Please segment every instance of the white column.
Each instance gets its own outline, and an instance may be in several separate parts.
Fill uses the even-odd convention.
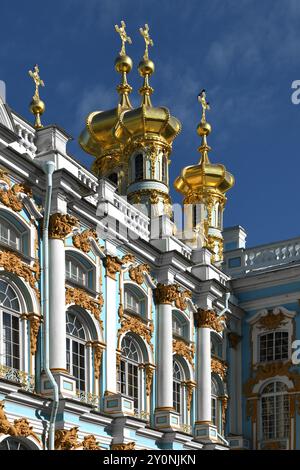
[[[199,327],[197,337],[197,362],[198,360],[197,369],[197,422],[211,422],[211,351],[210,328],[206,327]]]
[[[66,317],[65,294],[65,256],[64,239],[52,238],[49,241],[49,296],[50,316],[49,320],[50,332],[50,369],[55,369],[66,370]]]
[[[116,357],[117,335],[117,331],[118,327],[117,322],[117,313],[119,305],[118,305],[117,301],[119,297],[119,293],[117,290],[117,276],[121,269],[122,263],[117,257],[107,255],[106,260],[106,275],[105,279],[106,283],[106,306],[105,311],[106,321],[105,336],[106,348],[104,356],[105,358],[105,373],[106,391],[112,393],[117,393],[117,376]]]
[[[172,333],[172,306],[170,302],[168,293],[171,286],[166,286],[162,285],[156,289],[157,293],[156,294],[158,309],[158,325],[157,348],[158,352],[157,361],[157,408],[173,408],[173,356]]]

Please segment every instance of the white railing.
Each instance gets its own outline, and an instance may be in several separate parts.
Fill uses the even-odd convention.
[[[99,397],[96,395],[91,393],[85,392],[79,391],[81,390],[76,390],[76,397],[75,399],[81,402],[89,404],[95,407],[98,407],[99,405]]]
[[[149,240],[150,237],[149,228],[150,221],[148,216],[144,215],[144,214],[129,203],[122,197],[114,193],[113,204],[120,212],[121,217],[119,220],[124,223],[126,227],[133,231],[137,233],[143,238]]]
[[[93,175],[82,167],[78,165],[78,178],[84,185],[88,187],[94,192],[96,192],[97,191],[98,183],[97,177]]]
[[[290,240],[254,247],[255,248],[233,250],[225,253],[224,252],[225,264],[224,268],[226,272],[233,273],[239,273],[243,274],[248,272],[270,268],[274,266],[286,264],[295,261],[300,261],[300,238],[296,238]]]
[[[34,392],[35,386],[35,379],[34,375],[31,375],[23,371],[4,365],[0,365],[0,379],[3,379],[14,382],[18,384],[25,390],[30,392]]]
[[[30,126],[23,122],[18,118],[14,116],[16,131],[20,139],[20,143],[26,150],[31,156],[34,156],[36,152],[37,148],[35,144],[35,134],[34,130],[31,129]]]

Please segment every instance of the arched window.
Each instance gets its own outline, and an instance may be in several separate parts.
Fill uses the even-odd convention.
[[[74,256],[67,254],[66,257],[66,278],[72,282],[82,285],[82,286],[92,288],[93,282],[93,269],[88,267],[82,262],[81,262]]]
[[[222,359],[222,340],[216,334],[212,333],[211,334],[211,355]]]
[[[177,361],[173,359],[173,406],[176,412],[180,414],[182,413],[183,407],[183,391],[182,382],[183,380],[181,368]]]
[[[77,389],[81,392],[86,392],[86,336],[84,328],[81,322],[75,314],[71,312],[67,312],[66,317],[66,329],[67,337],[66,341],[67,363],[67,368],[71,375],[73,375],[76,379],[76,383]]]
[[[144,161],[143,154],[139,154],[135,156],[134,164],[135,172],[135,181],[138,181],[143,179],[144,175],[143,167],[144,165]]]
[[[172,331],[174,336],[176,336],[187,339],[188,341],[188,326],[187,322],[181,313],[173,310],[172,315]]]
[[[20,369],[20,321],[19,317],[20,309],[20,304],[16,292],[5,280],[1,279],[0,282],[0,305],[1,341],[1,364],[16,369]]]
[[[290,421],[289,398],[286,385],[284,383],[276,381],[265,386],[261,394],[261,424],[262,426],[261,431],[263,440],[269,440],[285,438],[289,437],[290,425]]]
[[[0,216],[0,242],[7,245],[13,249],[23,252],[27,252],[28,248],[27,243],[28,236],[26,231],[19,222],[15,224],[11,222],[6,218]]]
[[[24,443],[24,439],[20,440],[22,439],[15,437],[8,437],[1,441],[0,446],[0,450],[33,450],[33,445],[28,443],[28,445]]]
[[[167,185],[167,163],[168,159],[164,154],[162,157],[162,182],[166,183]]]
[[[283,360],[288,359],[288,355],[289,333],[286,331],[278,331],[259,335],[259,358],[260,362],[265,362],[277,360]]]
[[[145,313],[145,299],[141,294],[134,290],[127,287],[125,289],[125,309],[129,311],[140,315],[144,315]]]
[[[223,434],[224,430],[223,429],[222,414],[223,416],[222,409],[223,405],[222,400],[222,394],[220,390],[220,385],[215,377],[212,377],[211,382],[211,410],[212,422],[217,428],[217,430],[219,434]]]
[[[126,335],[122,340],[121,347],[121,358],[120,365],[118,386],[121,393],[133,398],[134,402],[134,408],[139,412],[141,407],[140,380],[141,380],[140,375],[139,365],[142,361],[140,349],[137,343],[130,335]]]

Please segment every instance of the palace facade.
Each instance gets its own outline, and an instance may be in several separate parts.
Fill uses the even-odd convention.
[[[118,86],[119,102],[113,110],[90,113],[79,138],[81,147],[96,158],[90,172],[68,153],[67,146],[70,136],[56,125],[43,126],[41,116],[46,108],[38,93],[42,83],[37,65],[30,74],[37,86],[30,106],[36,120],[33,126],[0,99],[0,449],[118,450],[135,449],[166,449],[189,450],[214,449],[300,449],[300,367],[292,360],[293,342],[299,337],[300,261],[300,238],[252,248],[246,248],[246,231],[240,226],[223,229],[223,214],[227,193],[234,184],[234,178],[223,165],[212,163],[208,141],[211,127],[207,120],[208,105],[204,89],[198,97],[202,110],[198,127],[200,160],[195,165],[184,168],[173,184],[183,196],[183,224],[173,210],[170,195],[169,167],[173,141],[181,131],[181,123],[164,107],[152,106],[150,78],[155,69],[147,48],[152,45],[147,25],[141,31],[147,46],[138,70],[142,78],[140,106],[133,108],[130,101],[131,88],[127,77],[133,66],[125,48],[128,37],[123,22],[118,29],[123,46],[114,64],[122,80]]]

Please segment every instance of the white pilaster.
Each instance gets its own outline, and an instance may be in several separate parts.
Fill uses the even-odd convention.
[[[66,329],[65,284],[65,258],[64,239],[49,239],[49,294],[50,316],[49,327],[50,325],[50,368],[55,369],[66,370]]]
[[[157,344],[158,352],[157,377],[157,408],[173,408],[173,368],[172,323],[172,306],[169,304],[162,304],[158,306],[158,340]]]
[[[117,329],[117,300],[118,296],[117,289],[117,281],[108,275],[106,275],[106,306],[105,310],[106,320],[106,335],[105,339],[106,345],[105,361],[106,385],[106,391],[113,393],[117,393],[117,381],[116,358]]]
[[[197,371],[197,422],[211,422],[211,354],[210,333],[210,329],[206,327],[198,328],[197,339],[197,356],[198,360]]]

